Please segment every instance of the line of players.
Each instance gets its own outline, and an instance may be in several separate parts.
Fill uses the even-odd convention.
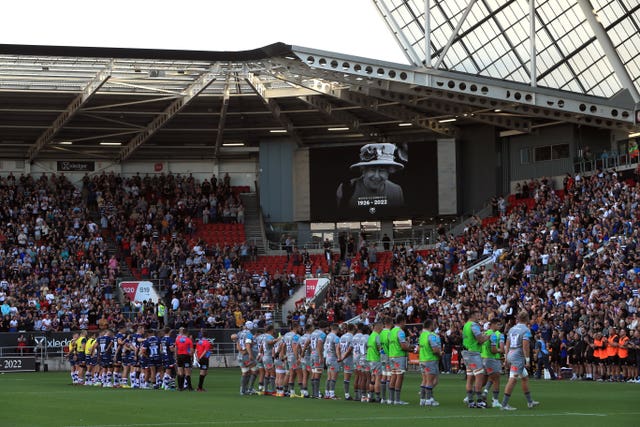
[[[232,338],[236,343],[241,371],[240,395],[253,394],[323,399],[320,389],[321,378],[326,366],[327,374],[324,393],[324,399],[336,400],[335,387],[339,371],[343,371],[344,399],[364,402],[407,405],[401,398],[402,385],[407,366],[407,354],[412,351],[418,354],[422,382],[420,388],[420,406],[440,406],[434,398],[434,388],[438,385],[440,360],[442,348],[435,321],[428,319],[424,322],[416,347],[410,346],[404,331],[406,318],[399,314],[393,322],[390,317],[374,324],[371,331],[367,325],[342,324],[342,329],[337,325],[320,321],[317,327],[308,324],[301,336],[299,326],[294,325],[285,335],[276,337],[272,325],[263,334],[254,335],[255,325],[248,321],[244,329]],[[528,326],[529,318],[526,312],[518,313],[518,323],[509,330],[506,336],[500,332],[501,322],[498,318],[490,321],[488,330],[482,331],[478,323],[480,311],[472,309],[462,331],[464,349],[463,354],[467,375],[465,403],[471,408],[486,408],[488,393],[492,394],[492,407],[504,410],[516,410],[509,403],[512,391],[520,378],[529,409],[540,403],[532,399],[528,384],[528,373],[526,369],[532,336]],[[501,402],[499,398],[503,354],[509,371],[509,377]],[[352,379],[355,395],[350,394]],[[257,379],[259,390],[253,390]]]
[[[252,394],[310,398],[338,399],[335,392],[338,373],[343,370],[344,400],[401,405],[408,404],[401,399],[402,384],[407,367],[407,354],[411,351],[418,351],[422,375],[420,406],[439,406],[432,392],[438,383],[439,364],[442,348],[439,337],[434,331],[436,324],[431,320],[425,321],[417,349],[411,346],[404,332],[406,320],[403,315],[398,315],[395,320],[388,318],[374,324],[371,329],[366,325],[343,324],[342,328],[335,324],[329,325],[321,320],[317,326],[307,325],[303,333],[296,324],[285,335],[276,337],[272,326],[267,327],[263,334],[254,335],[255,325],[248,321],[243,330],[232,337],[236,344],[242,374],[240,392],[242,396]],[[320,391],[322,374],[327,370],[324,397]],[[354,387],[354,396],[350,395],[352,382]],[[258,390],[253,389],[258,380]]]
[[[115,334],[109,329],[99,333],[84,331],[74,334],[69,345],[68,357],[70,362],[72,383],[78,385],[124,388],[176,390],[193,390],[191,383],[191,369],[194,364],[201,369],[197,391],[205,391],[203,385],[208,369],[208,363],[211,352],[211,342],[200,334],[194,346],[192,337],[186,334],[185,329],[181,327],[176,337],[170,327],[160,331],[163,336],[158,336],[155,331],[140,327],[134,333],[122,328]]]

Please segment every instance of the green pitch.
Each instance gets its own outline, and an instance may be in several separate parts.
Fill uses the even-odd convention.
[[[484,426],[589,426],[640,426],[640,384],[628,384],[557,381],[532,381],[532,394],[542,404],[533,410],[527,409],[521,389],[515,391],[510,403],[519,410],[507,413],[496,409],[467,409],[462,402],[465,395],[462,375],[443,375],[434,395],[442,406],[435,408],[423,408],[418,405],[419,375],[413,372],[407,373],[402,398],[411,404],[403,407],[340,401],[280,398],[256,396],[239,397],[239,371],[235,369],[212,369],[205,383],[206,393],[172,392],[149,390],[111,389],[69,386],[70,377],[64,373],[0,374],[1,426],[86,426],[99,427],[208,426],[236,425],[261,426],[283,425],[288,426],[379,426],[416,425],[459,426],[463,425]],[[342,396],[341,380],[335,392]]]

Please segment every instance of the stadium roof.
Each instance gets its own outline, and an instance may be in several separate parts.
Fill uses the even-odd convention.
[[[625,133],[637,132],[635,86],[621,90],[621,76],[609,54],[588,60],[582,57],[599,46],[602,40],[594,35],[586,45],[570,51],[559,50],[566,38],[554,36],[552,48],[540,42],[537,49],[553,51],[554,64],[538,60],[538,78],[527,82],[528,62],[512,60],[525,41],[508,38],[521,27],[506,25],[510,15],[522,10],[522,2],[508,1],[501,6],[491,0],[470,1],[465,8],[451,10],[452,5],[462,3],[431,0],[432,65],[391,63],[278,43],[251,51],[223,52],[14,45],[0,45],[0,157],[29,160],[46,159],[99,159],[112,160],[207,159],[222,156],[237,156],[256,151],[259,142],[286,137],[305,147],[378,141],[421,141],[458,136],[465,126],[481,122],[514,134],[527,133],[537,128],[565,122],[616,130]],[[403,27],[397,27],[396,35],[406,48],[408,58],[420,59],[420,43],[418,1],[375,1],[392,28],[404,16]],[[619,30],[621,23],[637,23],[639,10],[629,7],[619,18],[607,24],[607,33]],[[637,52],[620,58],[629,78],[637,84],[640,74],[637,69]],[[579,22],[562,9],[560,21],[567,32],[567,43],[581,31],[568,28],[565,21]],[[449,11],[455,23],[466,14],[460,25],[447,33],[444,12],[436,19],[435,10]],[[581,58],[585,65],[609,63],[613,71],[603,65],[601,79],[591,67],[579,68],[574,62]],[[477,31],[489,31],[486,26],[503,29],[497,34],[479,39]],[[546,1],[536,1],[539,16],[547,16]],[[609,9],[624,0],[615,0],[602,7],[603,18]],[[479,67],[490,57],[495,65]],[[466,58],[459,57],[461,50],[470,52]],[[581,8],[569,7],[577,15]],[[563,73],[572,68],[574,76]],[[640,36],[629,34],[631,40]]]
[[[551,88],[604,97],[611,97],[623,91],[629,91],[637,104],[640,87],[640,2],[636,0],[441,0],[373,0],[410,62],[415,65],[426,64],[438,69],[449,70],[525,83],[530,83]],[[535,68],[532,67],[530,37],[535,32]],[[425,9],[429,8],[428,23],[425,19]],[[425,27],[431,28],[425,40]]]

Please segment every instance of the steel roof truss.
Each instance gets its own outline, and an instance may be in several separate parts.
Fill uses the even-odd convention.
[[[64,126],[80,109],[100,88],[110,78],[113,67],[113,60],[105,68],[99,71],[91,81],[90,80],[82,91],[54,121],[52,125],[42,134],[30,148],[27,153],[27,157],[30,162],[34,160],[39,152],[48,144],[52,141],[55,136]]]
[[[396,64],[377,62],[363,58],[354,57],[307,49],[293,46],[294,53],[305,63],[283,60],[290,72],[348,84],[360,84],[388,90],[392,85],[401,92],[407,90],[417,95],[427,94],[456,102],[460,102],[488,108],[494,105],[517,105],[523,110],[537,111],[551,119],[577,119],[591,116],[593,126],[610,127],[606,123],[620,122],[620,125],[614,123],[612,127],[623,128],[634,124],[634,105],[614,105],[612,100],[531,86],[521,83],[498,81],[468,74],[423,68],[416,69]]]
[[[348,127],[350,130],[359,132],[373,141],[382,142],[389,142],[389,138],[382,134],[375,128],[361,124],[359,119],[348,111],[335,109],[333,105],[318,95],[311,96],[303,96],[298,98],[315,108],[327,117],[331,118]]]
[[[300,84],[311,89],[333,97],[368,110],[373,111],[381,115],[395,119],[405,123],[411,123],[417,127],[429,130],[436,133],[449,136],[455,136],[458,130],[456,127],[440,123],[436,120],[426,116],[421,112],[414,111],[408,108],[398,105],[383,104],[377,99],[363,94],[334,87],[317,79],[313,79],[309,81],[300,81]]]
[[[532,125],[530,120],[508,116],[493,114],[493,108],[479,110],[473,107],[430,97],[424,97],[408,95],[399,96],[394,93],[381,90],[375,88],[357,87],[351,87],[352,91],[368,94],[377,98],[400,103],[421,108],[441,114],[449,116],[455,116],[477,122],[489,124],[502,128],[516,130],[526,133],[530,132]]]
[[[226,117],[228,109],[230,98],[229,82],[229,78],[227,78],[223,94],[222,105],[220,110],[220,114],[217,131],[214,155],[217,157],[219,153],[222,143],[224,136],[224,130],[226,121]]]
[[[283,114],[280,107],[275,99],[269,98],[267,94],[269,90],[262,81],[256,74],[249,72],[245,73],[245,79],[255,92],[261,99],[272,115],[282,126],[297,145],[298,147],[302,147],[304,145],[302,139],[290,119]]]
[[[189,86],[184,90],[183,95],[170,104],[163,112],[152,120],[143,131],[137,134],[120,152],[118,157],[119,161],[123,161],[129,158],[137,148],[143,144],[165,125],[178,113],[184,108],[216,79],[220,64],[216,64],[208,71],[204,73]]]

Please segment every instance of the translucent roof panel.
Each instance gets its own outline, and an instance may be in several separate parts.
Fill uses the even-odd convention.
[[[525,83],[531,83],[529,0],[430,0],[430,25],[431,65],[438,68]],[[602,97],[611,97],[623,88],[611,62],[586,18],[578,0],[535,0],[536,54],[536,83],[542,86]],[[640,89],[640,0],[591,0],[591,5],[604,29],[637,89]],[[423,63],[425,56],[425,0],[373,0],[392,30],[397,29],[396,37],[411,61],[416,64]]]

